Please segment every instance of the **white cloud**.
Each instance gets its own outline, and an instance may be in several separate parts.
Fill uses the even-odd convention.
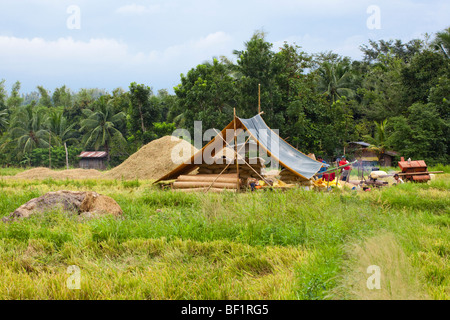
[[[96,86],[107,83],[112,87],[128,85],[132,81],[143,81],[152,83],[165,82],[164,87],[169,89],[178,83],[180,73],[185,73],[191,68],[224,52],[232,50],[232,37],[223,32],[215,32],[203,37],[168,47],[162,50],[154,50],[146,52],[134,52],[128,44],[114,39],[97,38],[86,41],[79,41],[69,37],[51,41],[40,38],[23,38],[4,36],[0,36],[0,70],[11,75],[17,79],[34,78],[37,84],[42,84],[41,79],[51,79],[61,84],[65,83],[73,88],[77,87],[81,81],[83,86]]]
[[[233,40],[231,36],[224,32],[219,31],[198,39],[195,39],[184,43],[171,46],[161,51],[152,51],[151,56],[159,61],[163,62],[173,61],[178,59],[182,59],[184,64],[187,63],[197,63],[197,64],[210,59],[214,56],[225,55],[227,52],[232,50]],[[195,67],[195,64],[191,64],[190,67]]]

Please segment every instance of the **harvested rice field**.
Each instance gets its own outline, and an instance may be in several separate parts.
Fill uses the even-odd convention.
[[[59,190],[94,191],[114,199],[124,211],[121,217],[106,216],[82,220],[61,210],[45,212],[12,222],[0,223],[0,299],[91,299],[223,300],[234,299],[240,300],[407,299],[450,299],[450,293],[450,196],[450,174],[443,174],[427,184],[406,184],[363,193],[336,189],[331,192],[306,191],[300,188],[281,191],[260,191],[241,193],[185,193],[161,190],[146,179],[105,179],[101,175],[86,179],[49,177],[44,179],[24,178],[23,172],[4,178],[7,169],[0,179],[0,218],[5,217],[31,199]],[[379,270],[380,289],[369,289],[368,282],[377,285],[376,273],[367,270]],[[74,283],[71,271],[77,270],[80,281]],[[75,283],[80,286],[76,291],[70,286]]]

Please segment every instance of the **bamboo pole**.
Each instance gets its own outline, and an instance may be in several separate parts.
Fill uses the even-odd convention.
[[[258,114],[262,113],[261,112],[261,84],[259,84],[258,87]]]
[[[49,169],[51,169],[51,131],[49,131]]]
[[[244,157],[243,159],[242,159],[247,166],[260,177],[263,181],[269,185],[271,184],[255,170],[253,168],[250,164],[249,165],[245,159]],[[227,141],[222,137],[221,137],[228,146],[231,147]],[[217,132],[217,131],[215,128],[214,130]],[[237,156],[238,156],[237,152],[236,155]]]
[[[235,154],[235,158],[237,170],[237,185],[238,193],[240,188],[239,181],[239,167],[237,147],[237,143],[236,122],[236,110],[234,107],[234,134]]]
[[[206,188],[210,186],[210,182],[205,182],[185,181],[177,181],[173,183],[173,188],[176,189],[201,188]],[[212,188],[216,188],[235,189],[236,187],[236,181],[232,182],[233,183],[217,182],[213,183]]]
[[[433,172],[419,172],[403,173],[397,173],[399,176],[422,175],[437,174],[444,173],[444,171],[435,171]],[[387,176],[391,176],[393,175],[389,175]]]
[[[348,164],[337,167],[330,169],[327,170],[323,172],[317,173],[313,176],[317,176],[322,174],[336,171],[347,166],[351,166],[355,164],[357,161],[356,159],[354,162],[348,163]]]
[[[206,189],[205,193],[209,191],[211,189],[213,185],[222,175],[228,168],[231,164],[230,162],[221,172],[211,184],[207,190]],[[249,141],[250,137],[249,137],[241,148],[240,148],[238,152],[240,152],[247,142]],[[238,185],[237,185],[239,189],[239,172],[237,175]],[[228,144],[223,138],[223,137],[219,135],[222,139],[223,140]],[[218,131],[214,129],[216,132]]]
[[[68,171],[69,169],[68,154],[68,152],[66,142],[64,142],[65,151],[66,157],[66,167]]]
[[[227,192],[237,192],[237,190],[233,189],[214,188],[190,188],[188,189],[173,189],[173,191],[178,192],[184,192],[188,193],[193,192],[199,192],[201,191],[218,193]]]
[[[207,182],[211,183],[211,182],[230,183],[235,183],[235,175],[233,175],[233,178],[222,177],[218,178],[217,177],[213,175],[211,177],[192,175],[188,175],[186,176],[182,176],[178,177],[177,182]]]

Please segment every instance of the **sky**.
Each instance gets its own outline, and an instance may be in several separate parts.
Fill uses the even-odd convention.
[[[0,0],[0,80],[5,79],[5,86],[8,92],[18,79],[21,83],[21,93],[37,91],[36,86],[41,85],[52,92],[56,88],[65,85],[74,91],[84,88],[100,88],[110,92],[119,86],[127,91],[131,82],[148,85],[156,92],[160,89],[166,89],[173,94],[173,87],[180,83],[180,74],[186,74],[189,70],[214,57],[224,56],[236,62],[233,50],[242,50],[255,31],[260,30],[266,32],[266,40],[272,43],[274,52],[285,42],[298,45],[308,54],[330,51],[356,59],[363,58],[359,46],[368,43],[369,39],[380,40],[400,39],[405,42],[422,37],[426,33],[432,35],[450,26],[450,0],[415,1],[411,0],[372,0],[368,1],[326,0],[309,1],[297,0],[145,0],[124,1],[114,0]]]

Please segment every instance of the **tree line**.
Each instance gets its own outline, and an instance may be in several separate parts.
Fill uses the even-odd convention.
[[[264,112],[264,119],[271,128],[279,130],[281,136],[302,152],[320,154],[330,159],[344,153],[351,141],[364,141],[370,143],[372,149],[381,154],[387,150],[394,150],[407,158],[426,160],[429,165],[449,162],[450,66],[450,27],[431,37],[427,35],[422,39],[415,39],[405,43],[400,40],[380,40],[361,45],[362,59],[356,61],[329,51],[310,55],[295,44],[284,43],[279,49],[267,41],[264,33],[257,31],[244,45],[244,49],[232,52],[236,62],[224,56],[203,63],[182,74],[173,94],[164,89],[155,93],[150,86],[133,82],[127,89],[117,88],[110,93],[99,89],[84,89],[74,92],[64,85],[52,93],[40,85],[34,93],[20,94],[21,83],[17,81],[8,93],[5,87],[5,80],[0,81],[0,165],[10,165],[64,167],[66,145],[71,163],[77,164],[77,155],[83,150],[103,150],[108,152],[109,166],[116,166],[145,144],[171,133],[178,128],[188,129],[193,135],[194,121],[203,121],[203,128],[221,129],[232,120],[234,107],[239,117],[248,118],[257,114],[259,101]]]

